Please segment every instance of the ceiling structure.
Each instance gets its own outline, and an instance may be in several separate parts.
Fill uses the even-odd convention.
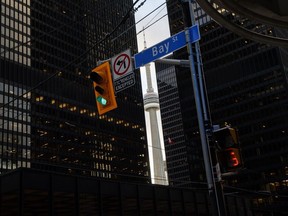
[[[288,34],[288,0],[196,0],[202,9],[218,23],[223,26],[237,34],[243,37],[259,42],[288,48],[288,39],[284,37]],[[256,28],[251,28],[251,25],[247,27],[248,26],[243,25],[243,21],[247,21],[248,19],[250,23],[255,23],[255,26],[265,25],[277,28],[279,34],[268,34],[261,32]],[[239,22],[232,22],[225,16],[232,13]],[[281,36],[283,32],[286,32],[283,37]]]

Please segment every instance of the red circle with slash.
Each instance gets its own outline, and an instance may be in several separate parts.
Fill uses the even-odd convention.
[[[120,76],[126,73],[128,70],[130,66],[131,62],[130,58],[127,54],[123,53],[124,54],[119,55],[116,59],[114,63],[113,67],[115,74],[116,74]]]

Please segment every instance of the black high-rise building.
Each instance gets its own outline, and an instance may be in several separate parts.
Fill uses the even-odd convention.
[[[178,185],[186,186],[190,179],[190,175],[188,163],[187,145],[184,134],[183,126],[183,122],[181,112],[181,108],[176,77],[176,70],[175,66],[157,63],[156,65],[157,77],[157,81],[159,96],[159,101],[161,109],[161,115],[163,131],[165,148],[166,156],[167,170],[169,178],[169,185]],[[172,56],[167,57],[172,59]]]
[[[241,37],[220,26],[204,13],[199,6],[194,5],[196,20],[200,25],[201,38],[200,46],[212,121],[213,125],[221,125],[230,124],[238,129],[240,137],[241,149],[245,167],[232,175],[223,177],[226,185],[233,186],[240,195],[253,197],[253,204],[258,207],[258,212],[263,212],[268,203],[278,203],[278,208],[268,207],[269,211],[282,215],[284,211],[280,204],[285,198],[252,193],[250,191],[268,191],[272,194],[281,194],[286,193],[288,188],[287,180],[288,154],[287,147],[288,103],[287,62],[288,54],[286,49],[258,43]],[[179,116],[183,124],[183,135],[186,139],[181,141],[185,146],[177,151],[180,141],[166,147],[166,155],[174,154],[171,162],[167,156],[168,173],[170,180],[177,172],[177,156],[184,155],[185,161],[189,167],[189,173],[185,175],[193,182],[205,182],[205,173],[202,153],[190,70],[185,68],[176,66],[176,73],[166,70],[166,73],[171,74],[163,79],[162,72],[157,74],[159,93],[160,107],[164,110],[173,105],[165,102],[170,91],[178,92],[179,101],[171,102],[175,105],[180,104],[181,109],[179,113],[174,112],[173,116]],[[184,30],[183,11],[179,1],[167,1],[169,19],[171,35]],[[252,29],[275,35],[279,33],[285,36],[285,32],[275,28],[251,22],[245,19],[241,19],[233,14],[227,12],[226,17],[234,22],[238,22]],[[173,54],[175,59],[188,59],[185,48]],[[163,117],[163,133],[171,128],[168,123],[170,119]],[[177,81],[177,90],[172,88],[169,83]],[[236,188],[245,188],[246,193],[242,191],[238,192]],[[168,89],[161,89],[165,84]],[[169,170],[169,163],[173,165]],[[167,81],[168,77],[172,79]]]
[[[142,96],[140,74],[135,72],[136,85],[117,94],[118,108],[103,115],[98,115],[92,84],[88,76],[98,60],[108,59],[130,47],[132,54],[137,53],[136,32],[134,27],[123,33],[129,27],[135,24],[134,16],[125,16],[133,4],[133,0],[117,1],[65,0],[61,1],[51,0],[36,0],[16,1],[2,0],[1,5],[1,29],[0,94],[0,173],[21,167],[25,167],[58,172],[127,180],[131,177],[138,181],[145,182],[149,181],[149,170]],[[128,19],[124,22],[120,23],[124,18]]]

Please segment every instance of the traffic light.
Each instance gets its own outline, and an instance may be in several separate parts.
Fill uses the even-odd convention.
[[[109,62],[106,62],[102,64],[93,69],[90,75],[90,79],[93,81],[94,91],[96,99],[96,102],[98,110],[99,115],[101,115],[116,108],[117,108],[117,104],[114,91],[113,81],[111,75]]]
[[[234,128],[229,127],[225,127],[220,129],[213,132],[214,138],[216,143],[218,147],[218,152],[217,154],[221,169],[222,172],[229,172],[234,171],[239,168],[243,166],[243,163],[240,150],[240,146],[238,134],[237,130]]]

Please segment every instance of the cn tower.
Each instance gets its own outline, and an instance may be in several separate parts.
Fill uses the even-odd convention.
[[[154,176],[153,180],[154,184],[164,185],[168,185],[167,174],[166,176],[165,171],[167,171],[166,167],[166,163],[163,159],[161,144],[158,124],[156,111],[159,110],[159,100],[158,95],[154,90],[152,86],[151,73],[150,68],[150,64],[146,64],[145,66],[147,81],[147,91],[145,95],[144,96],[144,107],[145,111],[149,113],[150,124],[151,134],[151,140],[153,164]],[[144,34],[144,49],[147,48],[146,44],[145,33]]]

